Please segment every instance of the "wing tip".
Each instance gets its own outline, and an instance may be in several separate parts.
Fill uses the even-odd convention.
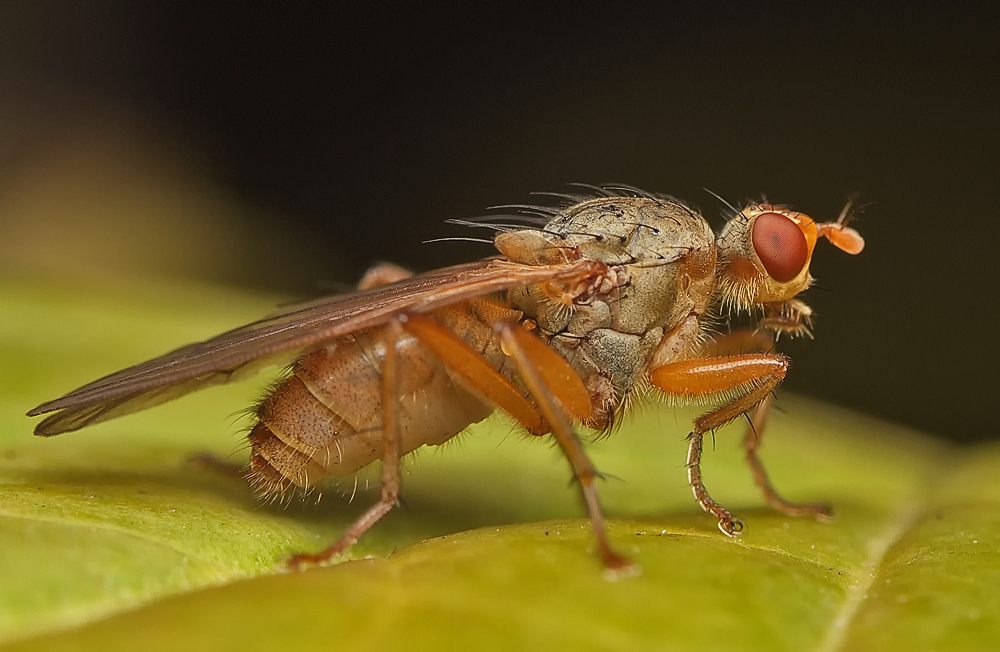
[[[46,413],[50,411],[49,409],[46,409],[46,404],[42,404],[28,411],[26,414],[27,417],[34,417],[39,416]]]
[[[63,410],[83,403],[84,402],[76,397],[77,391],[73,393],[45,402],[35,407],[27,412],[25,416],[32,417],[36,417],[45,414]]]
[[[49,417],[37,424],[33,430],[33,435],[46,438],[80,429],[83,426],[70,423],[65,423],[61,413],[58,413]]]
[[[46,437],[50,437],[78,429],[82,426],[72,427],[72,423],[67,424],[63,417],[65,416],[61,411],[51,415],[35,425],[33,432],[33,436]],[[61,409],[53,405],[54,401],[42,404],[28,411],[25,416],[31,417],[35,417]]]

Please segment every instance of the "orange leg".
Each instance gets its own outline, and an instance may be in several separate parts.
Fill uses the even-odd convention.
[[[568,458],[576,478],[580,483],[583,496],[589,515],[598,551],[609,577],[616,578],[636,572],[637,568],[627,559],[612,548],[607,538],[605,521],[594,482],[599,475],[586,454],[566,415],[566,410],[575,403],[573,395],[583,388],[582,382],[566,361],[534,336],[519,326],[503,323],[497,327],[504,350],[513,360],[523,381],[538,404],[540,410],[552,428],[552,433]],[[560,386],[552,384],[552,379],[564,379],[567,384]],[[567,369],[576,382],[566,376]]]
[[[375,265],[368,269],[357,285],[357,290],[366,290],[390,284],[412,276],[412,272],[391,263],[382,262]],[[198,469],[206,469],[228,476],[241,476],[246,475],[246,465],[233,463],[209,453],[202,453],[191,456],[188,461]],[[300,565],[306,565],[309,561],[303,560]],[[295,559],[308,556],[299,555]]]
[[[700,353],[700,357],[709,358],[730,356],[750,353],[773,353],[775,349],[773,336],[767,331],[762,329],[739,329],[728,333],[717,335],[704,344]]]
[[[790,502],[781,496],[771,483],[761,461],[758,456],[758,452],[773,398],[769,395],[755,408],[751,422],[751,427],[748,428],[743,441],[747,462],[751,469],[756,484],[762,491],[770,506],[779,512],[792,516],[812,516],[818,520],[828,522],[834,519],[833,509],[829,505],[818,503],[803,504]]]
[[[503,349],[513,360],[525,385],[538,404],[537,408],[525,399],[518,388],[496,370],[482,354],[433,318],[418,313],[401,317],[402,327],[434,352],[455,373],[486,398],[521,422],[534,434],[543,434],[551,430],[570,462],[576,478],[580,481],[584,498],[591,520],[599,553],[606,568],[615,577],[634,572],[635,568],[628,560],[613,550],[607,539],[604,520],[594,481],[599,475],[586,455],[566,413],[582,421],[590,417],[592,406],[586,387],[568,362],[543,342],[516,324],[501,323],[497,328]]]
[[[453,372],[461,377],[484,397],[519,421],[533,434],[540,435],[548,432],[548,428],[534,406],[512,382],[498,372],[483,355],[455,333],[430,316],[418,314],[401,315],[400,321],[404,329],[432,351]]]
[[[399,368],[397,344],[403,333],[399,321],[393,321],[385,331],[385,355],[382,372],[383,382],[382,408],[383,414],[382,459],[383,469],[380,501],[370,508],[331,546],[316,554],[299,554],[292,557],[287,562],[290,567],[297,569],[324,562],[348,549],[370,528],[398,504],[401,486],[400,462],[401,458],[401,446],[399,392]]]
[[[721,426],[746,413],[762,402],[782,381],[787,371],[788,361],[782,356],[774,354],[745,354],[732,356],[687,360],[669,363],[652,371],[651,380],[653,385],[678,398],[694,400],[722,396],[735,396],[729,402],[697,419],[690,434],[687,461],[689,483],[700,506],[718,519],[720,531],[729,536],[735,536],[742,530],[743,524],[709,496],[702,480],[700,464],[704,434]]]
[[[587,457],[566,415],[566,411],[581,420],[590,416],[590,398],[582,381],[566,360],[518,325],[500,324],[498,333],[505,352],[513,359],[527,388],[538,404],[537,409],[477,351],[456,335],[431,317],[415,314],[401,316],[388,327],[386,337],[386,355],[383,365],[383,475],[381,500],[358,519],[336,543],[319,553],[296,555],[288,563],[295,568],[321,563],[344,551],[397,504],[400,492],[399,373],[396,345],[404,330],[436,353],[446,365],[486,398],[507,411],[538,435],[550,429],[567,456],[580,483],[591,520],[599,553],[606,568],[616,577],[636,571],[634,565],[612,549],[607,539],[604,520],[594,482],[598,474]]]
[[[773,398],[768,394],[752,412],[751,422],[744,436],[743,444],[747,462],[751,469],[755,483],[761,490],[769,504],[778,511],[791,516],[811,515],[818,520],[827,521],[832,520],[833,512],[830,506],[822,504],[799,504],[791,502],[782,497],[772,485],[760,459],[758,453],[765,432]],[[736,331],[717,337],[707,346],[705,352],[714,355],[729,355],[753,352],[769,352],[773,350],[773,339],[767,331],[745,329]]]

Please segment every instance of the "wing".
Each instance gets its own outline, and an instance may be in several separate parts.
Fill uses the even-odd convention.
[[[385,323],[403,312],[425,312],[487,294],[526,284],[585,281],[598,272],[593,261],[583,260],[568,264],[539,267],[521,265],[495,258],[425,273],[388,285],[357,293],[331,297],[284,309],[266,318],[198,343],[187,345],[162,356],[99,379],[55,400],[44,403],[27,413],[32,416],[59,411],[37,424],[35,435],[50,436],[71,431],[157,405],[204,387],[244,378],[264,366],[291,362],[309,347],[326,340]]]

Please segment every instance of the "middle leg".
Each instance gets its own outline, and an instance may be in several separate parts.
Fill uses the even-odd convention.
[[[811,516],[817,520],[827,522],[834,520],[834,512],[829,505],[821,503],[797,503],[789,501],[779,494],[771,482],[760,458],[758,452],[773,398],[769,395],[754,409],[750,424],[744,436],[743,445],[748,465],[750,466],[755,482],[762,492],[769,505],[774,509],[789,516]]]
[[[569,364],[552,349],[518,325],[503,323],[498,326],[498,332],[505,351],[513,360],[522,379],[551,428],[553,435],[567,457],[581,489],[590,519],[596,545],[609,578],[614,579],[636,573],[638,569],[631,561],[614,550],[608,541],[605,520],[598,496],[595,482],[599,474],[586,454],[565,412],[575,412],[573,405],[579,406],[588,395],[579,377]]]
[[[770,506],[780,512],[792,516],[800,516],[811,515],[818,520],[825,521],[833,520],[833,512],[829,505],[821,504],[802,504],[791,502],[780,495],[771,482],[759,456],[759,451],[766,429],[773,400],[773,396],[769,394],[747,415],[750,422],[744,435],[743,444],[747,463],[751,470],[755,483],[759,487]],[[774,348],[774,340],[770,332],[764,329],[742,329],[716,337],[706,346],[703,353],[712,356],[727,356],[754,352],[771,353]]]

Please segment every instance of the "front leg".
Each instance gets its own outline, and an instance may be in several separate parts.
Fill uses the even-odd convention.
[[[701,478],[700,465],[703,435],[746,413],[764,401],[781,382],[787,373],[788,361],[784,356],[773,354],[745,354],[672,362],[655,369],[649,374],[652,384],[670,395],[687,402],[719,400],[729,400],[724,405],[698,418],[689,436],[689,449],[687,461],[689,483],[700,507],[718,518],[720,531],[729,536],[737,536],[742,529],[742,523],[727,510],[710,497]]]
[[[797,299],[790,299],[783,302],[765,304],[766,315],[759,321],[758,326],[767,331],[773,332],[776,338],[784,334],[790,337],[804,336],[811,339],[811,319],[813,312],[812,308],[802,301]]]
[[[770,481],[758,453],[767,427],[773,395],[768,395],[753,410],[749,419],[750,423],[744,435],[743,445],[747,462],[752,472],[755,483],[761,490],[770,506],[780,512],[792,516],[811,515],[819,521],[829,521],[833,519],[833,512],[829,505],[821,504],[802,504],[789,501],[779,494]],[[705,345],[702,352],[704,356],[714,357],[755,352],[772,353],[775,345],[769,331],[762,329],[753,330],[745,329],[718,336]]]

